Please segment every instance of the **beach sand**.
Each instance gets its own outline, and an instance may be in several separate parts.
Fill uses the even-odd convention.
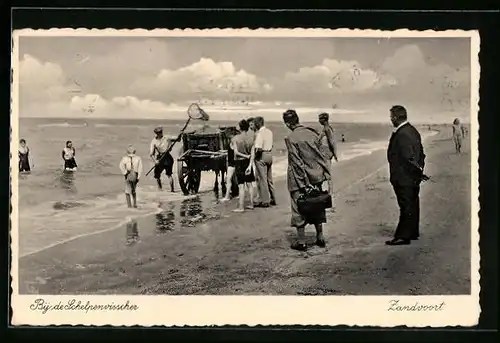
[[[386,247],[384,241],[391,238],[397,222],[398,209],[394,194],[389,183],[385,150],[338,164],[335,168],[336,213],[330,213],[324,231],[327,242],[327,249],[315,247],[304,253],[289,249],[296,232],[290,226],[290,205],[284,180],[276,182],[278,206],[268,209],[257,209],[241,214],[233,213],[237,200],[224,204],[217,203],[209,193],[189,200],[179,210],[179,203],[164,204],[165,211],[161,214],[138,219],[135,223],[139,238],[126,244],[128,235],[136,231],[133,224],[107,232],[80,238],[22,258],[19,262],[20,294],[128,294],[307,295],[423,295],[470,294],[470,206],[470,157],[468,143],[461,155],[456,155],[448,133],[441,133],[426,140],[427,170],[433,181],[423,184],[421,190],[421,238],[408,246]],[[310,225],[306,230],[311,245],[315,237],[314,228]]]

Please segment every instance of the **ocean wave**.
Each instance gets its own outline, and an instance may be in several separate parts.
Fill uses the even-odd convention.
[[[101,123],[97,123],[93,125],[96,128],[106,128],[110,127],[114,128],[119,127],[128,128],[132,128],[145,129],[151,126],[150,124],[109,124]]]
[[[40,124],[36,126],[40,128],[49,127],[86,127],[89,125],[85,124],[72,124],[65,122],[63,123],[58,123],[44,124]]]

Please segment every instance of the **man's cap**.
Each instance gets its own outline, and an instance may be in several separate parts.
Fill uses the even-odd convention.
[[[127,148],[127,153],[130,154],[135,154],[136,150],[134,146],[133,145],[129,145]]]
[[[154,129],[154,133],[162,133],[163,132],[163,128],[161,127],[157,127]]]
[[[291,109],[289,109],[283,113],[283,119],[285,123],[291,123],[296,124],[299,122],[299,118],[298,115],[295,110]]]
[[[328,120],[329,118],[329,114],[325,112],[321,113],[318,116],[319,119],[322,120]]]

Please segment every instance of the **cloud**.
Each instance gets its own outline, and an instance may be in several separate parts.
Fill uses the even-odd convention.
[[[324,59],[322,64],[312,67],[305,67],[296,72],[292,72],[285,75],[283,89],[289,91],[294,92],[307,90],[314,92],[338,92],[342,93],[349,92],[360,92],[368,90],[377,89],[390,85],[394,81],[386,75],[379,75],[376,71],[361,67],[357,61],[340,61],[332,59]]]
[[[23,100],[34,101],[54,101],[65,97],[71,89],[66,82],[67,78],[61,67],[57,64],[48,62],[42,62],[29,54],[25,54],[20,61],[19,66],[19,86],[20,96]]]
[[[381,70],[393,76],[398,84],[398,92],[404,95],[411,95],[414,99],[435,101],[446,100],[458,101],[463,98],[468,98],[470,91],[470,70],[469,66],[457,67],[454,68],[449,65],[442,63],[432,63],[431,59],[426,57],[417,45],[407,45],[400,48],[391,56],[385,59],[381,66]]]
[[[135,95],[130,93],[130,86],[138,77],[151,76],[155,75],[160,69],[165,67],[170,61],[172,52],[168,49],[168,45],[164,42],[154,39],[142,39],[135,41],[130,41],[119,44],[111,51],[101,54],[87,54],[83,52],[73,57],[68,65],[74,72],[70,73],[71,78],[78,82],[83,93],[98,93],[108,97],[128,95]]]
[[[142,40],[119,45],[118,49],[101,55],[81,55],[76,59],[59,64],[40,60],[29,54],[22,55],[19,66],[20,95],[22,115],[35,116],[73,116],[100,117],[104,116],[129,118],[148,117],[167,117],[173,112],[185,115],[186,103],[203,99],[220,100],[263,102],[300,102],[305,106],[330,106],[335,103],[344,108],[360,106],[374,106],[378,102],[420,103],[425,104],[453,103],[465,107],[464,99],[469,99],[470,89],[470,67],[455,67],[429,59],[417,45],[405,45],[380,62],[378,66],[368,65],[352,60],[323,59],[319,64],[304,67],[279,75],[256,75],[238,67],[230,61],[218,61],[205,57],[192,64],[176,69],[165,68],[172,53],[167,48],[167,44],[154,40]]]
[[[230,99],[240,94],[246,93],[253,94],[260,94],[268,92],[272,90],[272,86],[256,76],[241,69],[236,69],[232,62],[216,62],[211,59],[205,58],[201,58],[199,61],[191,65],[174,70],[162,69],[155,77],[142,78],[134,82],[131,87],[132,92],[140,96],[148,96],[154,99],[163,99],[172,101],[177,100],[194,100],[205,96],[217,99]]]

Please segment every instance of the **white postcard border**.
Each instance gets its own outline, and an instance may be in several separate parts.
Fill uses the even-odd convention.
[[[429,37],[469,37],[471,41],[471,204],[471,295],[451,296],[111,296],[80,295],[65,296],[19,295],[18,264],[18,193],[18,173],[11,170],[12,204],[11,221],[12,257],[11,266],[12,288],[11,305],[13,312],[12,324],[42,326],[50,325],[181,326],[240,325],[345,325],[390,327],[403,325],[413,327],[473,326],[477,324],[480,312],[479,297],[480,287],[479,260],[479,188],[478,141],[479,81],[480,67],[478,58],[480,41],[478,32],[458,30],[435,31],[431,30],[417,31],[404,29],[392,31],[349,29],[330,30],[326,29],[193,29],[157,30],[73,29],[54,29],[45,30],[22,29],[13,32],[12,70],[13,74],[11,124],[11,156],[16,156],[17,143],[19,139],[18,115],[19,107],[19,55],[18,46],[20,37],[75,36],[205,37],[377,37],[381,38],[392,37],[420,38]],[[390,309],[394,300],[408,306],[431,305],[437,310],[429,311],[394,311]],[[44,301],[45,307],[41,305],[40,299]]]

